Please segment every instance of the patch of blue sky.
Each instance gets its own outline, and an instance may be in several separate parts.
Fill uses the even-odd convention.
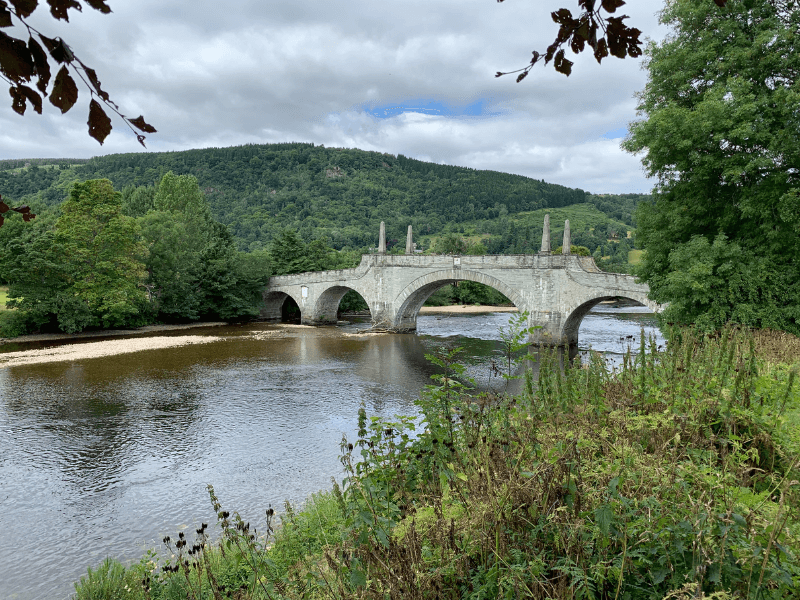
[[[487,118],[501,116],[504,112],[492,110],[494,103],[491,99],[479,99],[470,103],[461,104],[432,99],[412,99],[408,100],[378,104],[374,102],[368,102],[361,105],[359,109],[378,119],[387,119],[398,116],[404,113],[418,113],[439,116],[459,118],[468,117],[478,117]]]
[[[603,139],[615,139],[624,138],[628,132],[627,127],[623,127],[607,132],[600,137]]]

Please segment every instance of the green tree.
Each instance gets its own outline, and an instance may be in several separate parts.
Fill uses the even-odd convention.
[[[588,248],[584,246],[580,246],[572,244],[570,247],[570,252],[572,255],[583,256],[589,256],[592,254]],[[563,246],[559,246],[551,253],[555,254],[562,254],[563,250]]]
[[[664,317],[670,321],[695,323],[714,330],[728,321],[800,333],[800,267],[797,258],[800,247],[800,91],[798,87],[800,14],[794,1],[780,3],[767,0],[730,0],[722,10],[710,0],[671,0],[662,14],[662,21],[674,30],[663,43],[648,46],[649,81],[640,96],[639,112],[643,119],[631,125],[630,135],[623,145],[630,152],[642,152],[646,173],[658,179],[653,202],[641,202],[637,211],[637,239],[646,250],[638,274],[651,286],[651,299],[669,304]]]
[[[153,312],[165,320],[195,320],[199,318],[202,301],[202,293],[199,283],[202,276],[201,248],[196,237],[192,237],[187,230],[186,222],[180,215],[170,212],[152,210],[138,220],[140,224],[142,236],[149,250],[148,256],[145,262],[148,275],[145,283]]]
[[[11,305],[30,314],[33,322],[38,325],[52,323],[70,334],[90,327],[121,327],[141,324],[144,319],[145,293],[141,285],[146,273],[142,261],[147,252],[139,237],[139,229],[135,221],[121,214],[121,196],[108,180],[91,180],[74,185],[67,200],[61,206],[61,215],[50,229],[45,222],[17,247],[19,253],[11,270],[9,294]]]
[[[156,210],[177,212],[186,215],[191,218],[210,218],[210,213],[205,195],[200,188],[196,177],[192,175],[176,175],[170,170],[161,178],[153,200],[153,206]]]
[[[271,264],[275,275],[292,274],[313,271],[315,263],[307,254],[306,244],[295,230],[286,227],[272,242],[270,249]]]
[[[129,186],[122,190],[123,197],[122,206],[123,214],[136,218],[146,215],[148,211],[155,209],[155,199],[156,187],[151,186]]]
[[[267,282],[270,272],[268,256],[263,252],[250,256],[236,251],[233,238],[227,227],[211,218],[207,200],[194,176],[188,175],[177,176],[168,171],[162,178],[153,196],[153,209],[139,219],[149,252],[146,264],[148,275],[146,285],[153,310],[160,319],[171,321],[190,321],[202,318],[227,319],[257,316],[261,302],[261,293]]]

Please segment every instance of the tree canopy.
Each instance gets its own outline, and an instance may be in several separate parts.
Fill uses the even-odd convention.
[[[66,202],[43,212],[31,228],[19,221],[11,222],[2,235],[2,253],[10,258],[3,275],[9,286],[10,306],[19,310],[6,312],[0,327],[7,334],[16,335],[32,331],[61,331],[72,333],[88,329],[137,326],[155,322],[186,322],[200,319],[229,320],[258,316],[262,300],[261,294],[270,275],[269,256],[265,250],[246,254],[236,250],[233,238],[225,226],[211,218],[206,200],[193,177],[166,174],[148,197],[157,200],[161,211],[151,207],[143,214],[127,215],[123,196],[106,178],[72,184]]]
[[[728,321],[800,333],[800,182],[800,93],[798,89],[800,13],[794,1],[731,0],[721,9],[710,0],[669,0],[661,19],[674,30],[663,43],[648,46],[649,81],[640,96],[639,112],[643,118],[632,125],[624,147],[631,152],[641,152],[646,173],[658,179],[653,202],[639,205],[637,238],[646,250],[640,274],[650,286],[652,299],[669,304],[666,319],[715,329]]]
[[[540,62],[546,65],[552,62],[554,69],[567,76],[571,74],[573,62],[566,58],[566,46],[576,55],[590,48],[598,63],[610,55],[622,59],[628,56],[635,58],[642,55],[642,31],[625,23],[628,15],[616,15],[617,9],[627,4],[622,0],[577,0],[579,12],[574,16],[568,8],[562,8],[551,13],[552,20],[559,26],[556,37],[543,53],[534,49],[529,64],[522,68],[509,72],[496,72],[496,78],[512,73],[519,73],[516,82],[522,81],[536,64]],[[723,6],[727,0],[716,0],[719,5]]]
[[[51,325],[70,333],[93,327],[117,327],[143,323],[144,291],[140,286],[145,277],[144,258],[148,252],[139,237],[139,227],[135,221],[121,214],[121,196],[108,180],[94,180],[74,185],[68,199],[61,205],[61,215],[54,223],[43,221],[33,230],[13,242],[11,247],[12,261],[8,276],[12,284],[9,290],[10,305],[21,310],[35,327]]]

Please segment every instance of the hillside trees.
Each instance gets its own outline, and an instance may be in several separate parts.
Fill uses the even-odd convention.
[[[282,275],[316,271],[350,268],[357,266],[360,261],[360,253],[354,252],[338,252],[330,246],[329,241],[325,238],[318,238],[306,243],[296,231],[290,228],[286,228],[272,241],[269,252],[273,274]]]
[[[642,152],[645,171],[658,179],[654,202],[639,204],[637,240],[646,250],[639,275],[650,285],[652,299],[669,305],[664,317],[671,322],[695,323],[707,329],[717,329],[728,321],[800,333],[800,174],[800,93],[798,89],[800,12],[794,2],[778,3],[767,0],[730,0],[722,10],[710,0],[670,0],[661,18],[674,29],[664,42],[647,48],[649,80],[640,97],[639,111],[643,119],[633,124],[623,147],[632,152]]]
[[[0,161],[0,187],[8,205],[28,204],[40,210],[29,198],[40,193],[44,203],[55,205],[64,200],[73,181],[108,177],[123,194],[123,213],[140,218],[152,207],[154,185],[168,172],[194,175],[215,219],[228,226],[240,250],[264,249],[288,226],[307,240],[327,238],[333,248],[365,249],[376,244],[379,222],[386,221],[388,240],[397,239],[403,248],[407,226],[412,224],[416,235],[439,234],[451,223],[457,226],[472,222],[489,222],[493,230],[480,232],[500,234],[505,226],[494,232],[499,220],[521,212],[596,201],[585,192],[517,175],[436,164],[381,153],[291,143],[202,149],[178,152],[122,154],[69,161]],[[633,201],[603,197],[604,210],[613,206],[629,215]],[[341,176],[328,177],[338,166]]]

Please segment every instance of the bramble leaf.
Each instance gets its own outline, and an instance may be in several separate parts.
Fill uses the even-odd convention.
[[[610,505],[605,503],[595,510],[595,520],[603,535],[609,535],[610,527],[614,514]]]

